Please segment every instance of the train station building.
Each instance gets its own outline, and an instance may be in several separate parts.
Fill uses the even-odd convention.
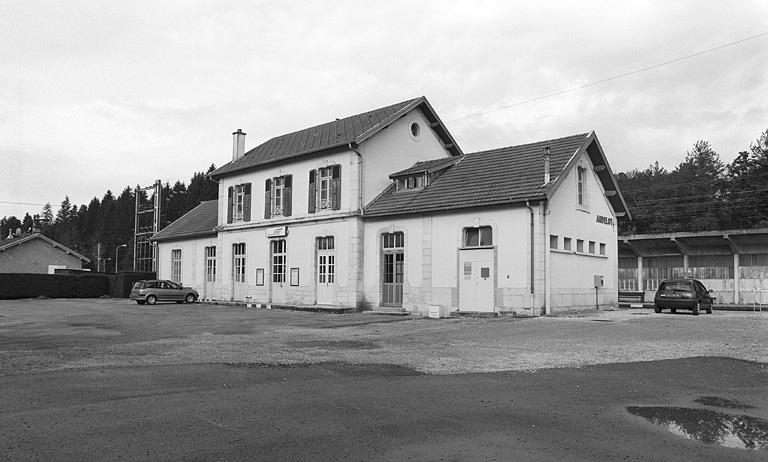
[[[205,202],[152,237],[158,248],[158,276],[196,287],[204,299],[278,305],[355,307],[364,310],[425,314],[436,311],[505,312],[533,315],[576,309],[617,306],[619,290],[617,220],[630,218],[606,156],[594,132],[465,154],[425,97],[421,97],[272,138],[246,152],[244,131],[233,132],[232,160],[209,174],[219,185],[219,200]]]

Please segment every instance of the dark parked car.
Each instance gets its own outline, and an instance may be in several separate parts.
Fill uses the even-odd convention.
[[[198,292],[194,289],[190,287],[184,287],[177,283],[166,280],[144,280],[134,283],[130,295],[130,299],[135,301],[141,305],[145,304],[153,305],[158,301],[175,301],[179,303],[187,302],[192,303],[196,301],[198,297]]]
[[[694,315],[698,315],[701,309],[705,309],[709,315],[712,311],[712,305],[715,298],[711,296],[712,290],[707,290],[701,282],[695,279],[689,278],[676,278],[662,281],[659,286],[654,298],[655,312],[659,313],[664,309],[669,309],[673,314],[678,309],[686,309],[691,310]]]

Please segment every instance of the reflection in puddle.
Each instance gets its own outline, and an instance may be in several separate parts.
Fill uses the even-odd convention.
[[[734,409],[751,409],[755,407],[736,400],[718,397],[716,396],[702,396],[693,401],[709,406],[720,407]]]
[[[632,414],[646,419],[655,424],[663,427],[674,434],[705,443],[727,447],[754,450],[768,450],[768,420],[745,415],[732,415],[706,409],[670,407],[643,407],[631,406],[626,409]]]

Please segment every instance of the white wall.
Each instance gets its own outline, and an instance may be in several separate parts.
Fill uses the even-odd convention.
[[[366,302],[371,306],[379,306],[381,302],[381,234],[402,231],[405,237],[405,263],[403,308],[426,315],[429,305],[439,305],[448,310],[457,309],[459,296],[458,271],[459,249],[462,245],[462,234],[465,227],[492,226],[496,260],[495,303],[498,310],[523,310],[530,307],[529,287],[530,269],[529,233],[530,215],[525,207],[469,209],[451,213],[419,216],[411,215],[365,220],[365,282],[364,287]]]
[[[595,304],[594,275],[602,275],[604,279],[604,288],[599,290],[599,303],[603,306],[616,306],[618,299],[618,269],[617,220],[600,181],[596,174],[588,156],[585,152],[577,160],[577,165],[586,168],[587,175],[586,188],[586,207],[580,207],[577,203],[577,169],[573,168],[568,174],[550,202],[549,227],[549,234],[558,236],[558,250],[550,250],[551,303],[553,308],[593,308]],[[563,237],[571,237],[571,251],[563,250]],[[584,253],[576,253],[577,239],[584,240]],[[597,221],[597,216],[607,217],[612,221],[612,226]],[[606,256],[599,255],[599,247],[601,243],[606,244]],[[595,254],[589,254],[589,241],[595,241]],[[549,235],[544,241],[549,247]]]
[[[288,236],[277,238],[286,240],[286,252],[287,262],[286,281],[281,288],[271,283],[270,243],[273,239],[266,236],[267,228],[254,228],[222,232],[218,235],[221,259],[221,299],[228,300],[233,299],[232,285],[233,243],[246,243],[246,288],[245,295],[255,302],[270,303],[276,299],[273,290],[285,290],[286,302],[301,304],[316,304],[316,267],[315,262],[316,237],[333,236],[335,241],[337,304],[345,306],[356,306],[359,291],[357,281],[359,253],[357,245],[357,217],[316,222],[296,223],[288,226]],[[299,286],[290,286],[290,268],[299,268]],[[256,268],[264,268],[264,285],[256,285]]]
[[[393,123],[368,140],[364,141],[359,148],[364,157],[364,165],[363,188],[364,192],[363,203],[367,204],[382,192],[391,182],[388,175],[408,168],[419,161],[432,160],[451,156],[443,146],[441,141],[430,126],[428,121],[419,109],[415,109]],[[411,136],[410,127],[413,122],[420,124],[420,136],[416,139]]]
[[[312,156],[297,159],[289,163],[284,163],[274,166],[267,165],[254,170],[241,172],[222,178],[219,182],[218,219],[219,225],[229,229],[235,229],[250,226],[284,222],[293,222],[309,219],[337,216],[357,210],[357,156],[351,151],[347,150],[320,157]],[[308,213],[309,183],[309,171],[315,169],[336,164],[341,165],[341,210],[319,210],[315,213]],[[293,176],[291,203],[292,203],[292,213],[290,217],[275,216],[269,219],[264,219],[265,201],[265,180],[289,174]],[[246,183],[252,183],[251,212],[251,221],[227,224],[228,187]]]
[[[194,287],[203,297],[203,287],[205,280],[205,247],[217,245],[217,237],[206,237],[198,239],[189,239],[177,241],[162,241],[158,243],[158,262],[157,275],[158,279],[172,280],[172,250],[181,249],[182,263],[181,283],[185,286]],[[217,278],[220,277],[217,273]]]

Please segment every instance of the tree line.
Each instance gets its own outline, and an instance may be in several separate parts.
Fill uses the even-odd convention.
[[[118,269],[123,270],[132,270],[136,198],[137,190],[127,185],[117,197],[108,189],[101,199],[95,197],[86,205],[75,205],[66,195],[56,213],[48,202],[38,214],[32,215],[28,213],[21,219],[14,216],[0,218],[0,239],[5,239],[11,231],[15,233],[19,228],[24,234],[36,229],[45,235],[78,252],[89,258],[91,262],[86,268],[110,272],[115,270],[114,262],[116,247],[127,243],[126,249],[120,249],[118,253]],[[206,176],[216,168],[212,164],[206,172],[195,172],[188,185],[178,180],[173,186],[167,182],[161,186],[161,214],[158,228],[162,229],[195,207],[201,202],[218,198],[218,184]],[[97,254],[100,246],[102,255]],[[146,194],[140,190],[138,194]]]
[[[642,171],[637,169],[617,175],[619,186],[632,216],[632,220],[619,220],[621,234],[636,233],[699,231],[768,227],[768,128],[745,150],[739,153],[730,164],[723,164],[719,155],[706,140],[697,141],[686,154],[684,160],[671,171],[659,166],[658,161]]]

